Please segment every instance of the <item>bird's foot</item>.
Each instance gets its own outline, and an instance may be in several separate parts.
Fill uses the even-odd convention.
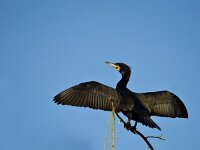
[[[135,132],[136,128],[137,130],[136,125],[135,125],[131,127],[131,130],[134,130]]]
[[[130,122],[126,122],[128,123],[124,124],[124,128],[125,128],[129,131],[132,127],[131,128],[131,123]]]

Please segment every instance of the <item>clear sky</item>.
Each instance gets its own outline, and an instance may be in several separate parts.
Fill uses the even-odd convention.
[[[128,87],[137,92],[142,92],[164,90],[169,90],[177,94],[184,102],[189,112],[189,119],[153,118],[162,129],[162,131],[145,127],[139,124],[138,129],[146,135],[162,135],[168,140],[162,141],[153,138],[151,142],[155,148],[164,150],[175,149],[187,150],[199,147],[199,131],[200,121],[199,117],[200,63],[200,0],[170,0],[164,1],[156,0],[152,1],[118,0],[40,0],[0,0],[0,7],[0,91],[1,95],[0,104],[0,150],[79,150],[83,149],[92,150],[103,150],[104,138],[109,112],[68,106],[59,106],[53,103],[53,97],[58,93],[67,88],[82,82],[94,80],[105,84],[114,87],[120,78],[120,74],[104,63],[105,61],[120,62],[126,63],[132,67],[132,75]],[[122,124],[116,120],[116,150],[147,149],[146,145],[140,138],[125,130]]]

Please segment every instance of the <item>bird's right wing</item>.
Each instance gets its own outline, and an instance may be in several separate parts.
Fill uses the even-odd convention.
[[[63,91],[54,97],[54,102],[58,104],[76,106],[83,107],[87,107],[95,109],[99,109],[109,111],[113,110],[112,109],[112,101],[116,110],[119,105],[120,101],[116,90],[110,87],[100,83],[93,81],[90,82],[87,82],[76,85],[70,88]]]
[[[158,116],[169,117],[176,118],[174,117],[184,118],[188,118],[188,113],[186,108],[183,102],[174,94],[168,91],[159,91],[157,92],[138,93],[136,93],[136,95],[138,98],[144,105],[150,113],[152,115]]]

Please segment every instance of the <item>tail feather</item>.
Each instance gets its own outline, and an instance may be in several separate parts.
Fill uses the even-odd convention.
[[[148,116],[139,116],[138,121],[140,122],[144,125],[148,126],[152,128],[158,128],[156,129],[161,130],[161,128]]]

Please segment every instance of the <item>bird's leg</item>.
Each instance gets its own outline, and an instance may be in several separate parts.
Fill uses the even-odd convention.
[[[137,129],[137,127],[136,129],[138,121],[135,121],[135,123],[133,127],[131,128],[135,130]]]
[[[129,131],[131,127],[131,122],[130,124],[131,119],[128,118],[128,122],[127,120],[126,124],[124,124],[124,128],[125,128]]]
[[[131,127],[131,123],[130,123],[132,115],[133,114],[129,113],[128,113],[127,117],[128,115],[128,120],[126,124],[124,124],[124,127],[129,131]]]

